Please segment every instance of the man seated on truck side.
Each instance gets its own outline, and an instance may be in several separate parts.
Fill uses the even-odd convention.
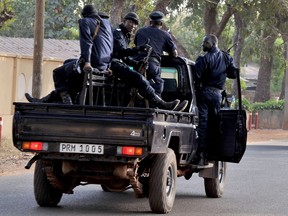
[[[226,77],[235,79],[238,70],[234,64],[232,57],[218,48],[218,38],[212,34],[204,36],[202,46],[205,54],[200,56],[196,59],[195,66],[195,76],[196,92],[198,109],[199,113],[198,140],[198,148],[197,152],[198,160],[198,165],[202,166],[208,164],[206,153],[206,148],[208,125],[209,124],[216,120],[216,117],[221,107],[221,103],[222,97],[221,92],[224,90]]]
[[[97,11],[93,5],[86,5],[83,9],[82,14],[84,18],[79,20],[80,40],[81,56],[84,60],[84,64],[83,69],[90,70],[91,66],[103,70],[107,69],[110,59],[112,55],[113,39],[112,34],[112,30],[108,19],[102,19],[100,25],[98,32],[96,32],[97,22],[94,18],[99,18],[97,15]],[[141,74],[134,70],[130,70],[126,64],[124,67],[116,61],[111,62],[111,68],[114,72],[114,75],[118,75],[119,78],[125,80],[122,82],[132,82],[133,86],[137,87],[144,97],[149,100],[160,108],[165,109],[171,110],[175,109],[178,105],[180,101],[176,99],[176,100],[169,102],[163,101],[159,96],[155,95],[154,89],[150,85],[147,81]],[[74,67],[75,61],[69,61],[69,63],[63,65],[57,72],[58,76],[65,77],[69,81],[78,74]],[[51,96],[57,94],[57,87],[55,79],[54,78],[56,91],[54,91],[50,94],[41,99],[34,98],[27,94],[25,95],[28,101],[33,102],[51,102]],[[99,49],[99,44],[96,44],[102,33],[104,38],[102,46],[108,46],[105,48],[106,52],[102,55],[105,59],[100,58],[100,61],[97,57],[97,54],[101,55],[97,52],[96,45]],[[68,94],[60,95],[63,103],[68,104],[72,104],[71,96],[69,94],[71,92],[67,92]],[[82,82],[78,80],[77,86],[82,86]],[[122,68],[126,68],[126,65],[128,68],[128,70],[122,70]],[[67,73],[73,77],[67,76],[66,72]],[[105,27],[107,31],[104,35]],[[75,90],[75,86],[70,90]],[[81,90],[79,87],[76,92]],[[116,72],[115,68],[120,70]],[[101,25],[105,25],[103,29]],[[82,76],[80,80],[83,80],[83,76]],[[66,65],[69,64],[69,67]],[[91,61],[89,60],[91,57]]]
[[[107,70],[109,64],[111,60],[113,47],[113,40],[112,27],[110,22],[107,18],[101,18],[98,13],[94,5],[85,5],[81,13],[83,18],[79,19],[80,51],[81,49],[80,65],[81,69],[90,70],[94,67],[100,70]],[[60,98],[63,104],[71,104],[75,103],[75,100],[82,87],[82,82],[78,82],[83,79],[83,74],[81,70],[76,70],[75,65],[77,60],[73,60],[63,64],[63,65],[53,70],[53,77],[55,88],[55,90],[43,98],[39,99],[31,97],[29,94],[24,94],[29,102],[58,102]]]

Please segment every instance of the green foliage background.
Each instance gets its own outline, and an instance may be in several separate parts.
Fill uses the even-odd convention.
[[[273,1],[263,0],[259,1],[249,0],[221,0],[217,8],[217,17],[219,22],[222,16],[229,5],[233,5],[238,11],[244,22],[245,27],[243,33],[245,36],[245,46],[242,53],[241,62],[242,66],[250,62],[259,62],[260,53],[265,52],[263,49],[265,42],[261,38],[264,29],[269,27],[273,30],[277,20],[275,13],[285,16],[288,10],[288,3],[283,0],[281,5],[277,0]],[[171,32],[187,50],[193,60],[202,52],[201,43],[203,37],[205,33],[203,19],[205,1],[197,0],[175,0],[171,1],[165,21]],[[80,11],[84,4],[94,4],[99,11],[110,13],[113,1],[99,0],[45,0],[45,38],[66,39],[78,39],[78,20],[80,17]],[[9,20],[0,30],[0,36],[32,38],[34,35],[34,16],[35,0],[2,0],[0,3],[0,10],[4,5],[13,11],[15,15],[13,19]],[[280,91],[284,74],[283,47],[283,41],[279,35],[275,45],[275,50],[273,70],[271,82],[271,91],[276,93]],[[123,13],[124,14],[132,10],[136,10],[141,20],[139,27],[144,25],[147,19],[148,15],[154,8],[157,1],[153,0],[126,0]],[[230,19],[224,30],[219,41],[219,47],[224,50],[231,46],[234,33],[234,19]]]

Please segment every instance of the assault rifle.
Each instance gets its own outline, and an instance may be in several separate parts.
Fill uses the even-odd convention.
[[[232,45],[232,46],[228,48],[225,52],[229,54],[231,49],[235,46],[239,44],[236,42]]]
[[[151,41],[150,40],[149,38],[148,40],[145,44],[147,45],[147,49],[148,48],[146,57],[142,60],[142,64],[140,66],[137,71],[143,75],[146,79],[146,72],[148,65],[149,59],[152,51],[152,47],[147,44]],[[136,97],[143,99],[143,97],[139,94],[137,89],[136,88],[132,88],[130,92],[131,97],[130,101],[128,105],[128,107],[134,107]],[[149,104],[147,100],[145,100],[145,105],[148,109],[149,105]]]
[[[146,71],[148,66],[148,62],[152,51],[152,47],[150,46],[148,49],[146,57],[144,58],[142,63],[139,68],[138,71],[139,72],[146,77]]]

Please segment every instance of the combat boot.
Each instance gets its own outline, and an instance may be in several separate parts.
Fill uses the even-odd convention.
[[[29,93],[25,93],[25,95],[26,99],[30,102],[37,103],[48,103],[51,97],[51,94],[49,94],[46,96],[40,99],[32,97]]]
[[[167,102],[162,99],[157,95],[155,95],[154,98],[151,99],[152,104],[161,109],[172,110],[173,110],[179,105],[180,101],[180,100],[177,99],[173,101]]]
[[[72,105],[73,104],[72,101],[71,97],[67,91],[63,91],[59,92],[59,94],[61,98],[63,103],[66,104],[71,104]]]

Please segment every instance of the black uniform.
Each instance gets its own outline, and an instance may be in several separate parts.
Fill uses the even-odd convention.
[[[101,70],[107,69],[112,57],[113,45],[113,37],[111,24],[108,19],[101,19],[96,9],[93,5],[85,5],[81,13],[84,18],[79,20],[80,45],[81,53],[80,62],[80,67],[83,67],[86,62],[91,64],[91,66]],[[61,102],[71,104],[75,99],[78,93],[81,91],[83,79],[83,75],[80,69],[75,70],[77,59],[70,59],[65,61],[63,65],[53,70],[53,78],[55,86],[55,90],[48,95],[40,99],[34,98],[28,94],[24,94],[29,102]]]
[[[122,80],[126,86],[130,88],[133,87],[137,88],[140,94],[152,104],[150,105],[170,110],[175,108],[179,104],[179,100],[175,100],[170,102],[166,102],[161,99],[155,92],[154,88],[150,84],[144,76],[135,70],[132,70],[127,64],[131,66],[136,67],[138,62],[129,58],[131,56],[146,48],[146,45],[138,47],[132,48],[127,47],[129,46],[131,34],[127,30],[123,24],[119,24],[119,28],[114,29],[113,33],[114,37],[114,44],[113,59],[111,63],[110,68],[113,72],[114,76]]]
[[[225,86],[225,82],[227,75],[227,69],[231,67],[234,73],[237,69],[233,62],[233,59],[228,55],[223,52],[216,47],[214,47],[204,55],[197,58],[195,64],[195,81],[197,86],[199,86],[197,90],[197,102],[199,113],[199,123],[198,132],[199,136],[198,149],[199,152],[205,152],[205,148],[207,136],[208,120],[212,123],[215,122],[215,118],[218,113],[220,109],[222,96],[221,93]]]
[[[92,67],[96,68],[100,70],[105,70],[107,69],[112,57],[113,47],[113,36],[111,24],[108,19],[102,19],[99,17],[86,17],[79,20],[80,41],[81,57],[84,62],[90,62]],[[96,30],[98,25],[101,25],[98,31]]]
[[[114,63],[118,61],[114,61],[113,68],[114,68],[113,73],[116,77],[120,78],[125,84],[127,93],[130,92],[131,87],[136,87],[141,92],[145,95],[154,94],[155,90],[151,87],[149,83],[145,78],[145,77],[135,70],[138,67],[138,62],[131,57],[139,52],[139,47],[129,48],[129,46],[131,39],[131,34],[126,28],[123,23],[113,30],[114,41],[113,54],[113,59],[117,59],[122,61],[126,64],[135,68],[133,71],[128,66],[124,66],[124,64]],[[125,101],[127,102],[131,99],[125,97]],[[117,65],[117,69],[115,70],[116,65]],[[149,87],[146,86],[149,85]]]
[[[149,27],[144,27],[139,29],[136,33],[134,42],[136,46],[144,44],[149,40],[149,44],[152,48],[152,52],[149,59],[149,63],[148,68],[146,74],[147,78],[159,96],[163,91],[164,86],[164,82],[161,78],[161,69],[160,64],[161,60],[161,56],[163,53],[163,51],[170,53],[177,48],[173,41],[171,35],[167,32],[156,27],[152,26],[147,26]],[[143,53],[135,57],[136,60],[140,60],[146,56]]]
[[[131,48],[129,48],[129,46],[131,39],[131,34],[132,33],[128,32],[123,23],[113,30],[114,43],[113,52],[113,58],[120,59],[129,65],[134,67],[137,65],[137,61],[133,60],[131,56],[135,55],[137,54],[139,50],[137,47]]]
[[[80,41],[81,57],[80,56],[81,62],[90,62],[92,67],[96,68],[100,70],[105,70],[107,69],[112,57],[113,41],[113,37],[112,30],[110,22],[106,19],[102,19],[96,15],[91,17],[87,17],[79,20]],[[56,68],[53,72],[53,76],[55,87],[56,92],[67,91],[70,95],[73,100],[81,90],[82,86],[83,75],[80,71],[74,70],[74,65],[76,64],[76,60],[67,63],[60,67]],[[96,33],[97,26],[100,25],[99,29]]]

